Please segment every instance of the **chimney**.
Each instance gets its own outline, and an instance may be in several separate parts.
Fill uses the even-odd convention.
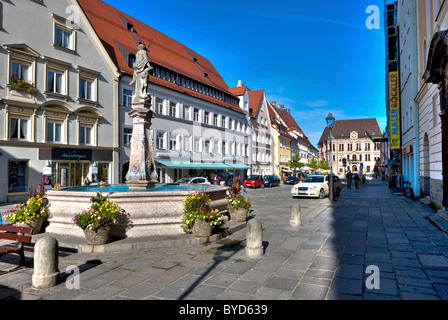
[[[288,114],[290,114],[290,109],[287,109]]]
[[[280,109],[284,110],[282,109],[284,109],[284,105],[279,105]]]
[[[242,83],[241,80],[238,80],[238,84],[237,87],[242,87]]]
[[[272,101],[271,103],[275,108],[276,104],[276,101]]]

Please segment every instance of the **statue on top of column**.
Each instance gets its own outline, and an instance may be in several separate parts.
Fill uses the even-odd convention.
[[[148,85],[148,77],[150,72],[153,68],[150,64],[148,57],[148,53],[145,44],[140,43],[138,47],[140,49],[136,55],[136,59],[133,66],[134,70],[133,78],[129,85],[135,84],[135,93],[133,97],[133,104],[143,104],[151,98],[147,91]]]

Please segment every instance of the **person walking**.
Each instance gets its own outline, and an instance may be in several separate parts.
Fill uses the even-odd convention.
[[[360,179],[358,174],[355,174],[354,180],[355,182],[355,188],[358,189],[359,189],[359,185]]]
[[[351,189],[352,175],[353,174],[349,171],[351,170],[349,170],[346,175],[347,185],[347,189]]]

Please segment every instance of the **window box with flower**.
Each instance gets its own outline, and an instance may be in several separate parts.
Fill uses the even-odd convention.
[[[196,194],[188,195],[182,202],[184,207],[183,210],[184,212],[182,216],[181,227],[186,233],[193,233],[195,236],[202,237],[210,236],[213,232],[213,227],[221,225],[223,216],[218,209],[214,209],[210,207],[211,201],[208,195],[203,193],[194,193]]]
[[[80,212],[75,215],[72,220],[73,224],[83,230],[85,235],[86,240],[89,245],[103,245],[109,242],[111,237],[111,226],[119,211],[119,206],[114,202],[104,197],[98,192],[97,195],[91,199],[92,203],[91,207]]]
[[[15,90],[22,90],[26,91],[29,94],[34,95],[37,91],[35,84],[29,81],[20,78],[16,78],[13,76],[11,76],[9,81],[9,85],[10,89]]]

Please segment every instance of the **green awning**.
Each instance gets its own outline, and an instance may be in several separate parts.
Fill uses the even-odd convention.
[[[200,163],[186,162],[188,161],[182,162],[184,161],[175,161],[167,160],[155,159],[156,162],[168,168],[185,169],[201,169]]]
[[[251,167],[244,164],[227,164],[231,169],[240,170],[244,170],[251,169]]]
[[[221,163],[202,163],[198,165],[200,165],[202,169],[217,170],[221,170],[230,169],[229,165],[228,165]]]
[[[183,169],[201,169],[216,170],[220,170],[231,169],[230,165],[229,165],[222,163],[205,163],[191,162],[185,161],[167,160],[155,159],[156,162],[168,168]]]

